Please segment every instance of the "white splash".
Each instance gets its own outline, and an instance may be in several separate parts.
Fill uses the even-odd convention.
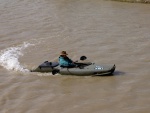
[[[25,68],[20,64],[19,59],[20,56],[23,56],[23,50],[31,45],[32,45],[32,44],[24,42],[22,45],[15,47],[11,47],[1,51],[0,54],[0,65],[9,70],[12,70],[24,72],[29,72],[29,70]]]

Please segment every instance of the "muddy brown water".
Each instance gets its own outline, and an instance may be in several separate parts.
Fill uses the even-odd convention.
[[[0,0],[0,80],[0,112],[3,113],[149,113],[150,109],[150,101],[149,97],[150,91],[150,85],[149,81],[150,77],[150,30],[150,6],[147,4],[137,4],[107,1],[93,0],[59,0],[11,0]],[[80,56],[85,55],[87,56],[89,61],[95,62],[101,64],[116,64],[116,69],[114,76],[100,77],[95,77],[87,76],[83,77],[75,76],[64,76],[58,75],[54,76],[50,73],[32,73],[28,70],[36,67],[45,60],[52,61],[58,60],[59,52],[65,49],[73,60],[78,60]]]

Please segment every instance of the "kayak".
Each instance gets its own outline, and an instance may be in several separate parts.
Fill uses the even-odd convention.
[[[62,75],[71,75],[86,76],[94,75],[96,76],[111,75],[112,75],[115,70],[116,67],[115,64],[105,65],[88,62],[84,63],[76,63],[77,66],[69,68],[67,67],[61,67],[58,62],[52,62],[46,61],[40,65],[36,68],[30,71],[33,72],[48,72],[46,73],[50,72],[54,75],[58,73]]]

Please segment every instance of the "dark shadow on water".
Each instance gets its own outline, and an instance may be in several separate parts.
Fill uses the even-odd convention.
[[[120,76],[125,75],[125,72],[119,71],[115,71],[113,74],[113,76]]]

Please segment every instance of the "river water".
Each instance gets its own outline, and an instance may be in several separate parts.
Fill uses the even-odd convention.
[[[18,0],[0,0],[0,113],[149,113],[150,111],[150,81],[150,31],[150,6],[146,4],[127,3],[97,0]],[[50,73],[32,73],[28,70],[36,68],[41,63],[46,60],[51,61],[57,61],[59,54],[63,50],[68,52],[70,58],[77,61],[81,55],[86,55],[90,61],[102,64],[116,64],[116,70],[113,76],[100,77],[84,76],[71,76],[53,75]]]

